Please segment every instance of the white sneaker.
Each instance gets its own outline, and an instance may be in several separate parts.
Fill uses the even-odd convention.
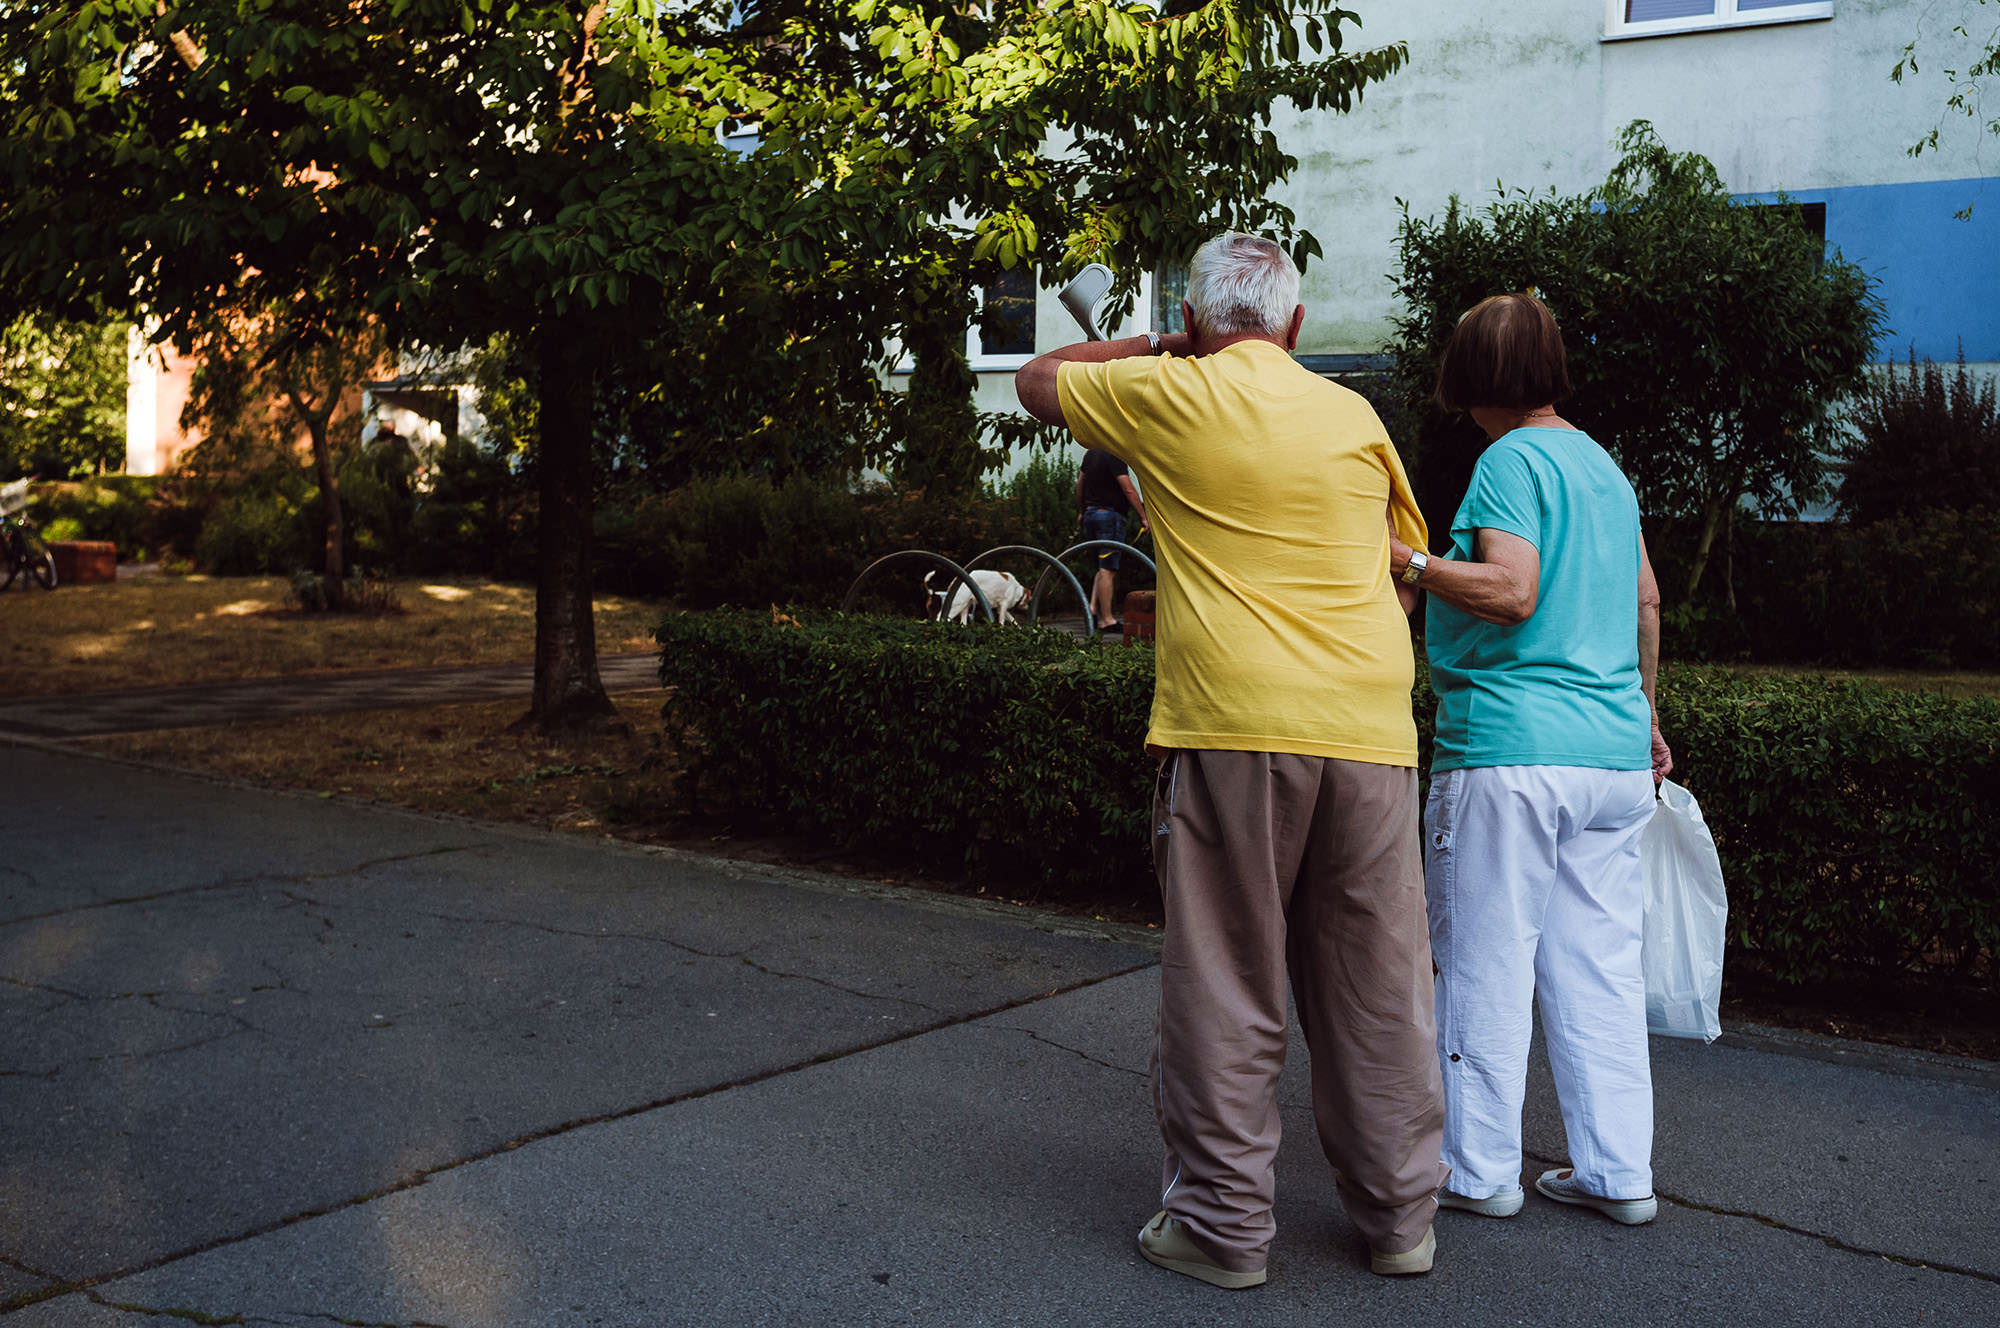
[[[1638,1225],[1653,1221],[1657,1212],[1657,1200],[1651,1196],[1640,1199],[1611,1199],[1587,1193],[1576,1180],[1572,1169],[1562,1168],[1544,1172],[1536,1182],[1536,1189],[1544,1196],[1561,1203],[1591,1208],[1621,1224]]]
[[[1519,1186],[1484,1198],[1471,1198],[1441,1187],[1436,1195],[1439,1208],[1459,1210],[1494,1218],[1506,1218],[1518,1214],[1524,1206],[1524,1191]]]

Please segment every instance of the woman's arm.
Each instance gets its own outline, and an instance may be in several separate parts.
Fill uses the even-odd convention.
[[[1393,502],[1385,514],[1391,547],[1391,580],[1399,605],[1406,616],[1413,615],[1419,596],[1418,588],[1404,583],[1401,578],[1401,572],[1396,563],[1398,543],[1394,514]],[[1401,546],[1405,551],[1402,556],[1402,563],[1406,568],[1408,561],[1407,546]]]
[[[1473,561],[1432,556],[1416,587],[1481,620],[1509,627],[1527,621],[1538,604],[1540,559],[1536,545],[1516,535],[1489,527],[1475,531]],[[1411,549],[1391,531],[1391,574],[1399,579],[1410,562]]]
[[[1671,750],[1661,734],[1655,697],[1660,643],[1660,594],[1642,534],[1640,538],[1640,565],[1638,583],[1638,648],[1642,687],[1652,713],[1651,732],[1652,769],[1657,784],[1671,772],[1673,763]]]

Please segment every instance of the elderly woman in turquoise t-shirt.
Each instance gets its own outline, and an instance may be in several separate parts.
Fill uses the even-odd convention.
[[[1521,1118],[1534,1005],[1537,999],[1570,1147],[1571,1164],[1540,1175],[1538,1193],[1633,1225],[1653,1219],[1652,1103],[1641,965],[1642,890],[1638,846],[1658,781],[1672,766],[1652,706],[1658,651],[1658,595],[1631,486],[1602,447],[1560,417],[1553,405],[1570,394],[1561,336],[1546,306],[1529,294],[1492,296],[1464,315],[1447,346],[1434,395],[1445,408],[1465,410],[1490,438],[1450,529],[1450,552],[1430,557],[1392,539],[1392,572],[1429,593],[1425,641],[1439,708],[1425,823],[1426,895],[1433,955],[1438,969],[1437,1024],[1446,1106],[1443,1160],[1453,1171],[1439,1206],[1507,1218],[1523,1208]]]

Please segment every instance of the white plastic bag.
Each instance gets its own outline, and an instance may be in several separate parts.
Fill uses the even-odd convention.
[[[1643,834],[1640,848],[1645,894],[1642,961],[1645,981],[1649,1033],[1713,1041],[1720,1036],[1719,1007],[1727,910],[1727,899],[1717,851],[1696,799],[1684,788],[1669,780],[1662,782],[1656,812]]]

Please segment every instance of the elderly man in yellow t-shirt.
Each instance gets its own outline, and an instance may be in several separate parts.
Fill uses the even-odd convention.
[[[1389,532],[1422,549],[1427,535],[1397,452],[1365,400],[1299,366],[1291,356],[1303,318],[1296,267],[1276,243],[1232,232],[1207,242],[1192,259],[1184,308],[1188,332],[1081,343],[1044,354],[1018,372],[1017,393],[1028,412],[1127,462],[1144,490],[1159,559],[1157,677],[1147,745],[1165,754],[1156,802],[1154,853],[1166,920],[1153,1069],[1154,1104],[1165,1146],[1162,1210],[1139,1234],[1141,1252],[1154,1263],[1222,1287],[1253,1287],[1266,1279],[1280,1122],[1275,1095],[1286,1046],[1287,973],[1311,1057],[1313,1103],[1321,1143],[1378,1274],[1423,1273],[1432,1267],[1442,1114],[1417,812],[1410,588],[1390,578]]]

